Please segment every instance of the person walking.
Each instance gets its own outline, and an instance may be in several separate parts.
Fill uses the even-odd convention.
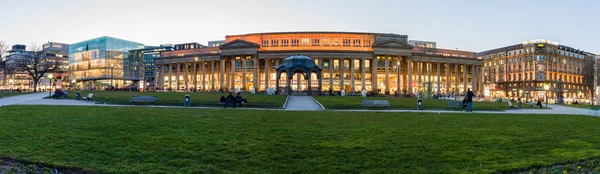
[[[467,105],[468,103],[468,108],[467,112],[472,112],[473,104],[473,97],[475,96],[473,92],[468,88],[468,91],[466,95]]]
[[[225,104],[224,104],[223,108],[226,108],[229,103],[231,103],[233,109],[234,107],[235,109],[235,99],[231,92],[229,92],[229,94],[226,98]]]

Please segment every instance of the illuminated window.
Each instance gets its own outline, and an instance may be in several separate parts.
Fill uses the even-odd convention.
[[[292,39],[292,46],[299,46],[299,40],[297,39]]]
[[[312,46],[319,46],[319,43],[320,39],[313,39],[312,44]]]
[[[362,40],[358,39],[354,39],[353,42],[353,46],[361,46],[360,41]]]
[[[321,45],[324,46],[330,46],[329,39],[325,39],[327,38],[321,40]]]
[[[340,46],[340,42],[339,39],[334,39],[333,42],[333,46]]]
[[[339,69],[339,60],[334,60],[333,62],[334,66],[333,64],[334,69],[337,69],[335,70]]]
[[[371,40],[369,39],[365,39],[363,44],[365,44],[362,46],[366,47],[370,47],[371,46],[370,43],[371,45]]]
[[[310,39],[308,38],[302,38],[302,46],[309,46],[310,45],[309,42],[310,44]]]
[[[350,46],[350,39],[343,39],[343,46]]]
[[[287,39],[283,39],[282,42],[282,46],[288,46],[288,40]]]
[[[271,40],[271,46],[278,46],[278,40]]]

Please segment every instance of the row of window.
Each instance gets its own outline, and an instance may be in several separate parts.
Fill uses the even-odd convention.
[[[266,40],[262,40],[262,47],[295,46],[339,46],[370,47],[371,45],[371,39],[330,39],[326,38],[320,39],[316,38],[312,39],[308,38],[301,38],[303,39],[278,39]],[[290,45],[290,40],[292,41]]]

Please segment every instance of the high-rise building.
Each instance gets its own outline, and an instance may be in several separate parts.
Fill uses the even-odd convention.
[[[107,36],[96,38],[75,43],[70,45],[69,50],[69,60],[70,78],[76,80],[77,87],[85,89],[99,89],[116,88],[137,87],[138,83],[143,77],[142,60],[134,59],[129,56],[129,51],[144,48],[143,44]]]
[[[44,44],[42,49],[47,56],[51,57],[53,61],[59,62],[58,66],[55,70],[51,72],[55,78],[52,80],[54,81],[53,85],[58,88],[69,87],[73,87],[74,84],[71,82],[68,76],[69,74],[68,58],[69,52],[69,45],[67,44],[55,42],[49,42]],[[49,85],[46,80],[42,80],[40,86]]]
[[[148,89],[152,89],[154,87],[155,73],[155,67],[153,61],[153,59],[161,56],[161,52],[166,51],[173,51],[174,49],[173,45],[169,44],[165,44],[158,46],[146,46],[146,48],[142,49],[130,50],[130,56],[135,60],[143,60],[143,72],[144,88]]]
[[[552,41],[546,40],[530,40],[522,43],[482,52],[478,53],[478,58],[483,59],[484,63],[484,95],[492,97],[508,97],[515,100],[519,98],[534,100],[545,100],[546,92],[548,96],[548,101],[552,103],[556,101],[557,97],[557,91],[563,91],[564,102],[570,103],[574,101],[585,102],[580,100],[589,97],[589,89],[584,84],[584,72],[583,68],[586,63],[591,63],[596,55]],[[562,82],[562,89],[557,85],[559,80]]]

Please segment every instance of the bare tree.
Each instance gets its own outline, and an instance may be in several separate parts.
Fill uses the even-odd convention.
[[[5,66],[5,62],[4,58],[6,55],[4,54],[8,51],[9,45],[4,41],[0,40],[0,72],[2,76],[3,81],[2,82],[0,85],[4,86],[6,85],[7,73]]]
[[[596,66],[596,62],[594,57],[590,58],[592,59],[587,59],[584,61],[584,65],[581,70],[582,71],[583,79],[583,84],[584,86],[590,94],[591,99],[591,103],[594,103],[595,88],[596,84],[595,78],[597,75]]]
[[[56,56],[54,54],[50,54],[43,51],[33,42],[30,47],[30,51],[26,52],[22,54],[17,54],[8,56],[6,60],[5,66],[9,71],[16,72],[23,72],[27,74],[32,78],[33,82],[33,91],[36,92],[37,90],[37,86],[41,78],[45,76],[47,72],[48,73],[54,71],[58,67],[60,62],[56,60]]]

